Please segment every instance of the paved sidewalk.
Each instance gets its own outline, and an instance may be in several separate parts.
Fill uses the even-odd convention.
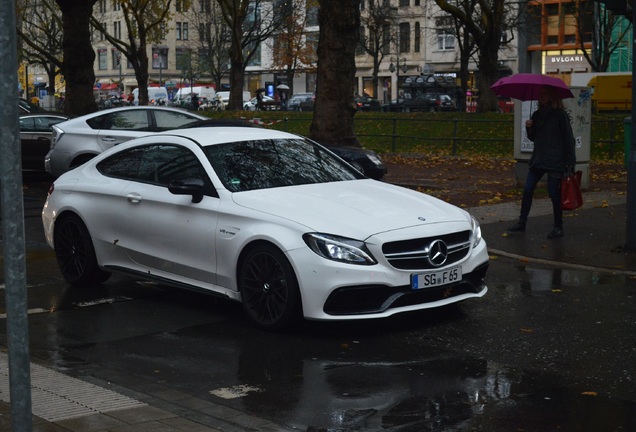
[[[549,264],[574,266],[601,271],[605,270],[636,276],[636,253],[624,251],[627,231],[626,218],[626,194],[613,192],[584,192],[584,205],[580,209],[564,212],[564,238],[550,240],[546,238],[553,226],[551,202],[547,199],[536,200],[533,204],[525,233],[510,233],[506,230],[518,219],[520,207],[519,203],[510,203],[467,209],[480,221],[483,235],[487,243],[490,254]]]
[[[176,391],[165,391],[152,396],[131,394],[125,389],[106,389],[101,386],[84,382],[43,367],[33,364],[32,381],[33,395],[33,431],[48,432],[139,432],[143,431],[164,432],[178,431],[197,432],[209,431],[238,432],[250,431],[261,432],[286,431],[290,429],[236,410],[204,400],[196,399]],[[480,222],[491,256],[505,256],[525,262],[537,262],[550,265],[582,267],[594,271],[618,272],[636,278],[636,253],[623,251],[626,235],[626,194],[598,192],[584,194],[584,207],[575,211],[565,213],[565,237],[549,241],[546,236],[552,227],[551,204],[547,199],[535,200],[525,233],[511,234],[506,230],[518,217],[519,203],[509,203],[468,209]],[[8,386],[0,384],[0,432],[11,432]],[[0,379],[6,382],[6,354],[0,353]]]

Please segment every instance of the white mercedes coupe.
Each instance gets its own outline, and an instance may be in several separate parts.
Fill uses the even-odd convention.
[[[290,326],[296,319],[325,320],[347,320],[380,318],[484,296],[487,291],[484,281],[489,259],[478,222],[466,211],[422,193],[367,178],[333,153],[304,137],[274,130],[231,126],[173,130],[135,139],[107,150],[81,166],[63,174],[52,184],[42,215],[47,242],[54,249],[62,275],[72,285],[90,286],[104,282],[112,272],[123,272],[135,277],[216,294],[242,303],[247,316],[260,328],[276,331]]]

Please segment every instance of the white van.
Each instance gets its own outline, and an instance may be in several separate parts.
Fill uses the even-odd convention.
[[[206,98],[211,101],[216,95],[215,87],[207,86],[195,86],[193,87],[183,87],[177,91],[175,95],[175,99],[184,100],[193,93],[197,94],[199,99]]]
[[[148,99],[149,105],[152,101],[156,101],[162,99],[167,102],[168,98],[168,93],[166,87],[148,87]],[[136,107],[139,103],[139,89],[137,88],[132,91],[134,98],[134,104]]]
[[[226,109],[229,102],[230,92],[228,91],[222,91],[217,93],[222,96],[221,97]],[[243,91],[243,105],[245,105],[245,103],[249,102],[251,98],[251,95],[249,91]]]

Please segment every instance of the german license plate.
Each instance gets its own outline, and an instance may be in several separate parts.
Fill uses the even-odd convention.
[[[453,283],[462,280],[462,271],[460,266],[435,272],[429,272],[421,274],[415,274],[411,275],[411,286],[413,290],[416,290],[425,288],[441,286]]]

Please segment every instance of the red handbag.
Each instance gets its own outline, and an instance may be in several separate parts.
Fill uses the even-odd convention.
[[[583,205],[583,201],[580,187],[582,174],[582,171],[576,171],[575,173],[567,175],[562,178],[561,187],[561,201],[563,210],[575,210]]]

